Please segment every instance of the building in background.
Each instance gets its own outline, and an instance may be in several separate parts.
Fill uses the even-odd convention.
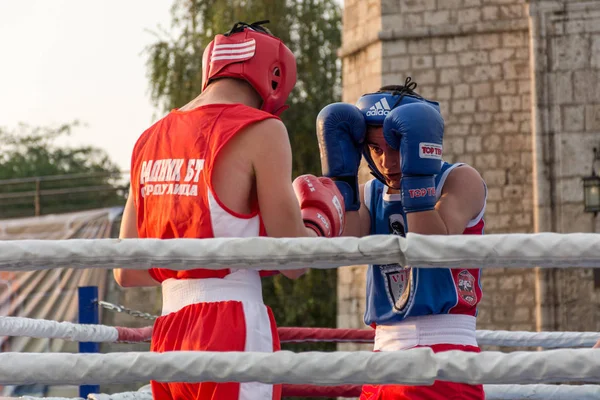
[[[343,18],[343,45],[340,51],[343,68],[343,101],[354,103],[362,93],[374,91],[383,85],[402,84],[408,75],[418,83],[417,92],[426,97],[439,101],[446,124],[444,143],[445,159],[450,162],[462,161],[478,169],[489,187],[485,233],[596,232],[595,216],[584,213],[582,177],[590,174],[594,157],[593,148],[600,147],[600,1],[554,0],[345,0]],[[595,284],[593,270],[587,269],[485,269],[482,280],[483,294],[478,321],[478,329],[589,331],[600,331],[600,289]],[[363,329],[362,313],[365,307],[365,266],[339,269],[338,280],[338,327]],[[344,345],[339,349],[350,349],[358,346]],[[363,181],[370,177],[364,168]]]

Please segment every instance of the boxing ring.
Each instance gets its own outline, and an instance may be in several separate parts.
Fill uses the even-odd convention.
[[[112,383],[147,383],[151,380],[170,382],[229,381],[275,383],[283,384],[284,396],[339,397],[358,397],[361,384],[397,384],[430,385],[436,380],[483,384],[488,399],[600,399],[600,350],[590,349],[600,337],[598,332],[516,332],[479,330],[476,337],[480,345],[520,347],[541,347],[544,351],[517,351],[506,353],[491,351],[472,353],[453,351],[435,354],[428,347],[395,352],[301,352],[280,351],[275,353],[211,352],[186,351],[163,353],[141,352],[120,352],[104,354],[80,353],[0,353],[0,384],[93,385]],[[0,241],[0,270],[11,271],[40,270],[50,268],[119,268],[142,269],[162,267],[178,270],[198,268],[243,268],[278,270],[305,267],[322,269],[372,263],[381,264],[395,263],[423,268],[522,268],[596,268],[600,267],[600,234],[533,234],[426,236],[409,233],[406,238],[395,236],[373,236],[361,238],[305,238],[283,239],[263,238],[155,240],[151,239],[40,241]],[[153,327],[136,328],[115,327],[93,324],[80,324],[12,317],[0,317],[0,336],[22,336],[64,339],[87,343],[148,341]],[[373,331],[307,328],[279,328],[281,342],[318,341],[370,343],[373,339]],[[146,386],[137,391],[117,394],[90,394],[87,399],[151,399],[150,389]],[[119,307],[106,303],[95,306]]]

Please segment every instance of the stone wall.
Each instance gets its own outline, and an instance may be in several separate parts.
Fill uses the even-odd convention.
[[[531,124],[531,80],[528,5],[524,0],[381,0],[381,29],[377,34],[381,48],[381,85],[402,84],[408,75],[418,83],[417,92],[426,97],[439,101],[446,124],[444,143],[445,159],[450,162],[465,162],[479,170],[489,188],[486,215],[486,233],[533,232],[532,153]],[[533,270],[495,269],[484,271],[482,281],[484,295],[481,303],[478,327],[484,329],[535,330],[535,274]],[[364,302],[364,270],[359,267],[339,269],[339,327],[361,328]],[[343,53],[344,73],[343,85],[344,101],[353,102],[363,93],[377,89],[376,79],[371,85],[357,85],[365,79],[356,79],[350,75],[353,70],[363,70],[357,64],[359,55],[377,51],[372,43],[363,49],[353,35],[344,35],[343,49],[353,49]],[[351,23],[352,13],[345,9],[344,24]]]
[[[379,0],[345,0],[344,4],[343,19],[342,47],[338,53],[343,60],[342,67],[342,80],[343,84],[342,101],[354,103],[361,94],[378,89],[382,84],[382,44],[378,36],[381,29],[383,6]],[[366,328],[363,322],[362,313],[365,308],[365,272],[366,266],[351,266],[338,269],[338,303],[337,326],[351,328]],[[369,350],[373,346],[367,345],[341,344],[339,350]],[[360,170],[360,181],[365,182],[370,176],[364,162]]]
[[[594,146],[600,148],[600,1],[545,1],[531,1],[532,48],[534,71],[534,125],[535,219],[536,231],[555,231],[564,233],[598,231],[597,222],[592,215],[583,213],[583,195],[581,178],[591,173]],[[570,270],[539,270],[539,288],[538,328],[542,330],[600,330],[600,293],[594,286],[593,271],[584,269]]]

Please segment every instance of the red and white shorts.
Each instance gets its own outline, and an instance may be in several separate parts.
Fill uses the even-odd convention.
[[[432,315],[428,316],[408,318],[397,326],[376,326],[375,351],[401,351],[407,349],[421,347],[430,347],[435,353],[453,350],[480,353],[476,340],[475,317],[464,315]],[[485,400],[483,385],[472,385],[461,383],[442,381],[436,381],[430,386],[388,385],[363,385],[360,400]]]
[[[185,350],[198,351],[234,351],[273,352],[280,349],[279,339],[275,322],[271,310],[263,303],[260,279],[257,271],[244,270],[235,272],[222,279],[167,280],[163,282],[163,315],[156,320],[153,331],[151,351],[159,352]],[[251,400],[277,400],[281,398],[281,385],[269,385],[256,382],[240,383],[235,382],[227,383],[204,382],[200,383],[164,383],[150,381],[154,400]]]

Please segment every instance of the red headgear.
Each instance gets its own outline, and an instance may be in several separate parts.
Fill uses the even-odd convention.
[[[296,82],[296,60],[290,49],[284,45],[281,40],[269,34],[267,30],[258,25],[265,22],[248,24],[239,22],[235,24],[231,31],[223,35],[219,34],[209,44],[206,48],[203,55],[203,74],[202,91],[212,79],[225,77],[241,79],[247,81],[259,94],[263,100],[261,109],[274,115],[278,115],[289,107],[285,103]]]

